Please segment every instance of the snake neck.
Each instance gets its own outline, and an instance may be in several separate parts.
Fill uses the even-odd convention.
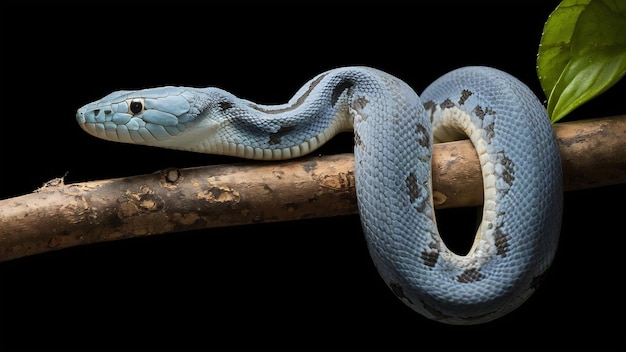
[[[368,105],[369,101],[374,99],[372,92],[382,92],[388,75],[370,68],[355,67],[348,69],[338,69],[325,72],[315,77],[305,84],[287,103],[278,105],[264,105],[236,97],[226,92],[209,87],[205,93],[210,96],[211,108],[206,108],[197,123],[184,138],[178,138],[183,144],[177,142],[171,147],[199,152],[226,155],[259,160],[274,160],[287,159],[302,156],[315,150],[339,133],[353,131],[354,116],[362,116]]]

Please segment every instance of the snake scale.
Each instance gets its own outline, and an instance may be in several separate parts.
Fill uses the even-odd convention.
[[[368,249],[378,272],[392,292],[409,307],[428,318],[448,324],[475,324],[489,322],[516,309],[535,291],[551,264],[557,248],[562,216],[562,174],[558,145],[545,108],[528,87],[512,75],[495,68],[476,66],[458,68],[437,79],[419,95],[404,81],[378,69],[356,66],[331,69],[312,78],[284,105],[263,105],[239,98],[221,89],[165,86],[133,91],[116,91],[79,109],[76,118],[82,128],[92,135],[112,141],[262,160],[275,160],[299,157],[315,150],[339,132],[354,132],[355,180],[359,212]],[[481,220],[470,251],[462,256],[448,249],[439,234],[433,205],[431,167],[433,143],[470,138],[479,157],[483,177],[484,197]]]

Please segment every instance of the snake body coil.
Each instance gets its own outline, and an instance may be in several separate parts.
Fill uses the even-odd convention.
[[[436,80],[419,97],[405,82],[384,72],[368,67],[342,67],[319,74],[300,89],[288,103],[281,105],[260,105],[215,88],[165,87],[112,93],[79,109],[77,119],[82,128],[91,134],[108,140],[198,152],[229,155],[252,159],[269,160],[294,158],[311,152],[341,131],[354,131],[355,179],[359,211],[370,254],[381,276],[394,294],[410,307],[426,317],[449,324],[475,324],[491,321],[515,309],[532,294],[550,266],[557,248],[562,209],[562,181],[559,149],[545,109],[528,87],[507,73],[489,67],[467,67],[455,70]],[[482,169],[484,192],[482,219],[472,246],[467,254],[459,255],[448,249],[438,233],[432,197],[431,164],[433,143],[469,138],[476,149]]]

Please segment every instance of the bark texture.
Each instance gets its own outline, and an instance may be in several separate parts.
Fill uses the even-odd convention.
[[[167,169],[155,174],[70,184],[65,185],[62,179],[52,180],[31,194],[0,200],[0,262],[54,250],[80,245],[149,235],[209,228],[337,216],[357,213],[354,176],[354,162],[352,154],[338,154],[319,157],[313,156],[277,163],[249,162],[182,169]],[[626,115],[558,124],[554,126],[561,150],[565,190],[574,190],[626,183]],[[435,145],[433,159],[433,188],[435,205],[437,209],[481,205],[483,200],[481,173],[476,153],[469,140]]]

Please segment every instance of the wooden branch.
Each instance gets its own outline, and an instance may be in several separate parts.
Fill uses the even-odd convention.
[[[62,179],[52,180],[33,193],[0,201],[0,262],[54,250],[80,245],[150,235],[208,228],[337,216],[357,213],[354,179],[354,166],[352,153],[319,157],[313,156],[277,163],[250,162],[182,169],[170,169],[154,174],[64,185]],[[626,115],[557,124],[555,128],[562,153],[565,189],[574,190],[626,183]],[[460,141],[435,145],[433,158],[434,194],[436,208],[473,206],[482,204],[482,184],[477,156],[469,141]]]

